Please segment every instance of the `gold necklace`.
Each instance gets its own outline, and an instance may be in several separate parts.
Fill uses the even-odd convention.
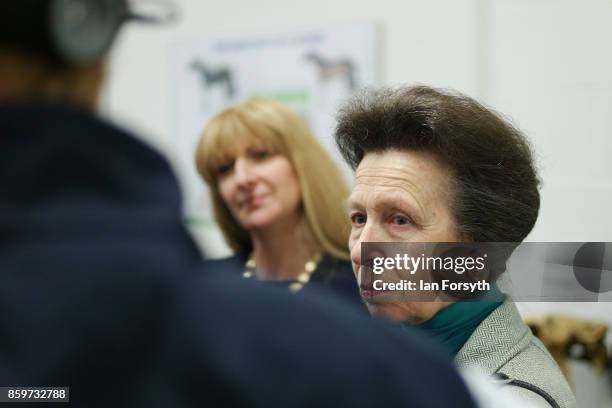
[[[302,289],[310,280],[312,275],[317,268],[320,262],[322,257],[320,253],[316,253],[314,257],[307,261],[304,265],[304,270],[298,275],[294,281],[289,284],[289,291],[292,293],[296,293]],[[251,253],[245,265],[245,269],[242,275],[245,278],[249,279],[255,277],[256,263]]]

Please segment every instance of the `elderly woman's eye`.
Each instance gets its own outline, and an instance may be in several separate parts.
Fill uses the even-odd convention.
[[[412,224],[412,220],[408,217],[404,215],[398,214],[399,215],[394,215],[392,219],[393,223],[400,226]]]
[[[366,216],[360,213],[354,213],[350,215],[350,219],[352,224],[357,226],[365,224],[367,219],[366,220]]]

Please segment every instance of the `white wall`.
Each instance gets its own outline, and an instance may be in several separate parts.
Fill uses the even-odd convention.
[[[110,69],[111,76],[106,93],[105,108],[111,116],[145,131],[152,142],[169,151],[172,145],[170,108],[171,83],[168,58],[171,45],[178,40],[210,36],[225,33],[261,33],[355,22],[374,22],[380,25],[382,34],[381,53],[382,76],[387,83],[419,82],[451,87],[473,94],[477,92],[478,75],[476,5],[474,0],[393,1],[345,0],[296,2],[283,0],[232,0],[211,2],[200,0],[177,0],[182,10],[182,19],[175,28],[165,29],[131,26],[124,30],[115,48]]]
[[[609,213],[612,208],[612,89],[612,26],[612,2],[599,0],[580,1],[572,0],[496,0],[488,2],[487,16],[489,37],[486,50],[488,64],[485,69],[488,82],[485,91],[486,100],[514,119],[531,137],[537,150],[544,185],[542,192],[542,211],[535,229],[529,239],[544,241],[612,241],[612,218]]]

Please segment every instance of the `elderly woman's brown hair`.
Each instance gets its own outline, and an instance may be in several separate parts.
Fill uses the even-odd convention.
[[[423,86],[406,88],[366,91],[348,101],[340,110],[336,132],[336,142],[346,161],[355,169],[366,153],[393,149],[430,152],[444,162],[450,170],[452,182],[451,208],[459,232],[465,240],[485,242],[521,242],[533,228],[539,212],[540,200],[538,189],[539,181],[534,163],[532,150],[525,136],[515,127],[496,113],[469,97],[454,92]]]
[[[239,140],[267,148],[272,154],[279,154],[289,159],[298,178],[302,195],[302,232],[304,238],[314,251],[342,259],[348,259],[347,243],[350,225],[343,205],[348,195],[348,187],[336,164],[316,140],[303,120],[295,113],[280,103],[268,98],[254,98],[243,103],[225,110],[214,117],[205,128],[196,150],[196,163],[198,171],[210,188],[215,217],[228,244],[232,249],[240,253],[247,254],[252,250],[249,234],[234,218],[223,201],[218,188],[215,169],[229,157],[235,156]]]

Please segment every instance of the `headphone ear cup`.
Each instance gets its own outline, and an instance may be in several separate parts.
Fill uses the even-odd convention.
[[[52,0],[49,15],[49,24],[51,39],[57,53],[65,62],[73,64],[85,64],[94,62],[102,58],[109,49],[118,31],[128,14],[126,0]]]

